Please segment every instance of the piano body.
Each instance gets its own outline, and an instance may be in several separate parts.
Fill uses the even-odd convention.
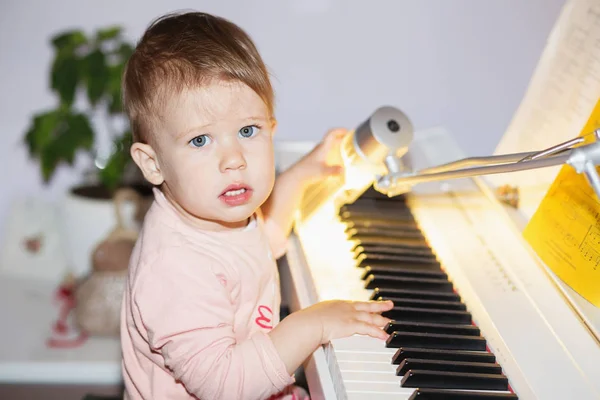
[[[291,238],[285,264],[281,272],[282,288],[294,311],[328,299],[370,300],[381,297],[394,299],[395,307],[390,316],[396,323],[388,328],[392,335],[388,341],[359,336],[336,340],[318,349],[306,362],[305,371],[312,399],[491,399],[496,398],[541,399],[600,399],[600,311],[561,283],[535,255],[520,234],[525,221],[519,221],[513,209],[498,200],[484,178],[464,178],[421,184],[405,195],[389,199],[369,188],[350,205],[336,202],[338,182],[331,180],[331,190],[320,191],[321,195],[306,195]],[[409,152],[417,170],[464,158],[449,132],[441,127],[416,133]]]
[[[369,188],[374,178],[360,173],[361,168],[349,172],[345,183],[358,190],[348,192],[334,178],[306,191],[281,271],[282,292],[293,311],[330,299],[366,300],[391,297],[396,307],[387,315],[396,322],[385,328],[392,333],[388,341],[359,336],[336,340],[318,349],[305,363],[305,372],[313,400],[453,399],[600,400],[600,308],[594,307],[557,278],[523,239],[522,232],[559,168],[525,171],[507,178],[496,175],[420,183],[405,195],[389,198]],[[568,0],[555,24],[521,104],[495,152],[502,154],[528,152],[544,149],[572,138],[580,132],[600,96],[598,45],[600,41],[600,5],[597,0]],[[465,158],[450,133],[442,127],[413,132],[407,154],[415,172]],[[370,128],[372,135],[361,125],[353,134],[354,148],[364,161],[367,152],[380,146],[371,140],[379,134],[379,142],[389,146],[402,123],[393,125],[387,118]],[[493,188],[508,183],[520,187],[520,205],[514,209],[498,199]],[[292,144],[280,149],[279,161],[288,165],[311,147]],[[386,167],[393,174],[398,165],[392,160]],[[345,164],[355,164],[351,156]]]

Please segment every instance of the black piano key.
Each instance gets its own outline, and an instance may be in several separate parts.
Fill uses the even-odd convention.
[[[399,268],[392,266],[366,266],[363,273],[362,277],[363,281],[369,274],[379,275],[380,274],[398,276],[422,278],[430,278],[443,279],[448,280],[448,277],[446,273],[440,269],[436,270],[430,269],[418,270],[420,269],[407,269]]]
[[[410,358],[455,361],[474,362],[495,363],[496,359],[494,354],[487,352],[456,351],[450,350],[430,349],[414,348],[399,348],[392,358],[392,363],[398,365],[405,359]]]
[[[388,259],[394,256],[417,255],[433,258],[432,262],[437,260],[435,254],[430,248],[420,248],[396,246],[393,245],[381,246],[370,244],[360,244],[353,247],[353,255],[355,259],[361,256],[366,257],[373,256],[377,256],[378,259]]]
[[[397,368],[396,375],[403,376],[410,370],[446,371],[453,372],[461,372],[483,374],[502,374],[502,369],[500,365],[496,363],[473,363],[469,362],[447,361],[419,359],[414,359],[405,359]]]
[[[415,370],[410,370],[404,376],[401,381],[401,386],[411,388],[432,388],[455,389],[478,390],[508,390],[508,381],[507,377],[503,375],[466,373],[437,371]]]
[[[395,203],[400,202],[404,203],[406,200],[406,196],[403,194],[397,195],[399,196],[390,197],[378,191],[371,185],[360,195],[356,201],[362,199],[372,199]]]
[[[380,193],[373,189],[372,193],[365,192],[359,196],[351,203],[346,203],[349,205],[354,205],[360,203],[390,204],[394,204],[398,207],[403,207],[406,203],[405,199],[401,198],[397,199],[396,197],[389,197]]]
[[[409,246],[390,246],[389,249],[393,248],[393,251],[384,252],[380,251],[365,251],[363,248],[373,246],[371,245],[356,245],[352,250],[354,258],[357,259],[360,257],[370,257],[374,259],[385,260],[393,260],[408,256],[413,256],[431,260],[432,261],[436,261],[437,257],[431,249],[427,247],[418,248]]]
[[[471,325],[456,325],[446,324],[426,323],[422,323],[399,321],[390,321],[384,329],[389,335],[395,331],[431,333],[438,333],[459,335],[472,336],[480,336],[480,330],[477,326]]]
[[[354,250],[358,246],[381,244],[394,247],[408,249],[424,249],[430,251],[432,250],[425,240],[416,238],[409,238],[389,237],[378,235],[370,236],[372,235],[355,235],[350,239],[357,244],[351,249]]]
[[[470,313],[466,311],[445,310],[437,309],[414,308],[410,307],[394,307],[390,310],[383,312],[382,315],[390,319],[395,320],[418,322],[445,323],[452,324],[470,324],[472,318]]]
[[[368,289],[374,289],[378,287],[386,287],[410,289],[436,291],[451,292],[454,290],[451,282],[445,279],[413,278],[394,276],[381,274],[377,275],[370,274],[364,281],[365,282],[364,287]]]
[[[349,204],[354,204],[361,201],[372,201],[383,202],[393,204],[397,204],[401,205],[406,203],[406,196],[402,195],[390,197],[374,189],[372,185],[368,189],[359,196],[357,198],[354,202]]]
[[[384,257],[377,255],[368,256],[370,255],[361,254],[356,258],[356,265],[361,268],[368,265],[421,265],[425,268],[441,268],[439,261],[430,257],[426,257],[406,255],[399,255],[392,257]]]
[[[421,231],[414,220],[399,220],[395,221],[384,218],[376,218],[360,217],[356,216],[351,219],[347,219],[341,218],[341,221],[345,224],[347,228],[358,227],[374,228],[395,229],[413,230],[418,232],[422,232]]]
[[[402,251],[403,247],[396,244],[387,244],[379,243],[381,244],[373,243],[367,243],[365,244],[360,244],[359,246],[355,246],[354,249],[358,254],[362,253],[385,254],[398,254],[398,251]],[[427,243],[425,239],[420,239],[417,237],[409,237],[409,239],[412,239]],[[346,235],[347,238],[351,238],[353,236]],[[428,250],[433,251],[429,247]],[[361,235],[364,236],[370,236],[368,235]]]
[[[518,396],[513,393],[501,393],[473,391],[460,391],[440,389],[416,389],[408,400],[497,400],[518,400]]]
[[[406,250],[411,250],[423,252],[429,252],[426,254],[434,254],[426,239],[412,235],[403,235],[385,236],[385,231],[383,235],[379,233],[375,234],[347,234],[346,237],[348,240],[356,243],[353,248],[356,254],[376,254],[381,256],[388,255],[404,255]],[[376,243],[377,238],[387,237],[387,243]]]
[[[387,214],[361,210],[349,210],[344,206],[340,209],[339,216],[342,221],[359,221],[364,219],[368,219],[380,222],[389,221],[393,223],[406,223],[412,226],[417,225],[411,213],[407,212],[389,213]]]
[[[359,197],[352,203],[347,203],[342,206],[340,210],[363,210],[375,213],[375,212],[379,212],[385,214],[389,212],[393,213],[394,211],[401,212],[410,212],[410,209],[406,203],[407,202],[391,202],[383,199],[365,198]]]
[[[426,238],[415,220],[387,221],[383,220],[368,220],[361,218],[356,218],[354,219],[341,221],[345,227],[344,232],[349,236],[353,236],[358,234],[367,235],[371,235],[392,236],[397,235],[402,237],[405,236],[414,236],[422,240]]]
[[[434,333],[410,332],[395,331],[390,335],[386,341],[386,348],[415,347],[430,349],[464,350],[477,351],[486,351],[486,340],[480,336],[454,335]]]
[[[343,205],[340,209],[341,212],[359,212],[368,213],[385,217],[388,215],[408,214],[412,214],[408,206],[404,203],[392,203],[383,201],[371,200],[360,200],[353,203]]]
[[[362,267],[364,265],[363,261],[367,259],[371,262],[368,264],[379,264],[385,266],[402,265],[409,264],[417,265],[421,264],[426,265],[433,265],[440,269],[442,269],[435,254],[427,250],[410,248],[398,248],[397,254],[391,254],[371,253],[359,252],[352,250],[356,266]]]
[[[400,263],[385,261],[382,262],[374,261],[370,263],[360,262],[356,267],[363,268],[371,267],[373,269],[396,271],[394,272],[399,273],[405,272],[408,273],[414,272],[415,273],[424,273],[434,275],[439,275],[447,279],[447,275],[437,263],[432,264],[416,263],[411,264],[409,263]]]
[[[424,240],[424,234],[416,227],[409,229],[405,226],[397,227],[393,227],[378,225],[363,226],[359,224],[347,224],[345,231],[344,231],[347,237],[351,237],[355,235],[376,235],[398,237],[406,237]]]
[[[423,308],[409,307],[400,307],[394,306],[393,308],[382,313],[382,315],[390,319],[395,320],[415,322],[422,322],[448,324],[470,324],[472,320],[471,314],[467,311]]]
[[[370,299],[375,300],[388,297],[395,297],[410,298],[428,300],[453,301],[461,301],[459,294],[455,292],[443,292],[423,290],[402,289],[396,288],[382,288],[378,287],[373,289]]]
[[[442,309],[451,310],[466,311],[466,306],[463,302],[449,301],[439,301],[429,300],[411,299],[391,297],[382,297],[378,300],[389,300],[393,302],[395,306],[400,307],[426,308],[435,309]]]

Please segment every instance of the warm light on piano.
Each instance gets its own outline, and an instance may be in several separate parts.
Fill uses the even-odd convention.
[[[337,217],[336,207],[332,199],[324,204],[307,222],[298,224],[297,229],[302,232],[305,245],[315,250],[314,255],[318,253],[318,263],[324,267],[312,272],[319,275],[316,280],[320,282],[334,283],[318,288],[319,301],[335,299],[354,299],[362,289],[343,284],[342,283],[360,279],[359,271],[355,269],[350,269],[346,267],[354,263],[351,250],[353,244],[346,240],[344,232],[345,226]],[[309,257],[308,262],[317,262],[314,258]],[[335,285],[335,281],[341,284]]]
[[[293,310],[309,306],[319,301],[331,299],[367,300],[382,293],[399,298],[405,307],[395,310],[400,335],[394,335],[395,344],[407,342],[411,360],[400,368],[400,349],[387,347],[382,340],[358,336],[334,341],[323,349],[318,349],[307,362],[305,370],[313,398],[366,400],[387,399],[443,398],[415,394],[415,387],[447,388],[459,399],[461,390],[474,390],[480,394],[489,391],[510,395],[502,381],[506,378],[520,399],[541,399],[600,398],[600,371],[597,367],[600,351],[598,340],[557,289],[554,281],[535,257],[492,192],[476,179],[466,178],[441,184],[434,182],[421,184],[407,196],[406,203],[396,203],[403,213],[413,216],[433,253],[440,262],[441,269],[433,264],[423,269],[403,262],[379,263],[378,247],[397,252],[394,246],[384,246],[368,234],[358,239],[372,257],[370,270],[359,263],[345,223],[352,223],[352,216],[341,222],[338,210],[345,190],[337,186],[310,194],[311,213],[297,221],[288,252],[288,262],[294,290]],[[417,168],[424,168],[461,157],[447,131],[436,129],[420,133],[411,151]],[[446,362],[444,346],[448,346],[452,335],[448,330],[460,332],[458,342],[478,347],[483,339],[490,351],[451,350],[453,358],[492,355],[502,370],[502,375],[484,376],[493,366],[464,365],[459,361]],[[379,208],[378,220],[398,218],[394,203],[400,198],[389,198]],[[483,375],[446,374],[455,368],[479,370]],[[405,373],[411,365],[431,370],[411,376]],[[473,338],[464,337],[471,320],[478,330]],[[382,291],[376,292],[372,283],[383,284]],[[422,357],[432,357],[437,362],[423,362]],[[361,223],[369,223],[368,210]],[[426,319],[425,327],[413,321]],[[365,279],[366,271],[372,273],[373,278]],[[455,293],[460,301],[449,300]],[[398,269],[390,275],[387,268]],[[428,347],[424,353],[418,347]]]

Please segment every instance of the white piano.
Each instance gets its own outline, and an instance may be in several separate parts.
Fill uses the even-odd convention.
[[[478,393],[512,394],[517,399],[600,399],[600,310],[585,301],[556,278],[540,261],[521,237],[522,221],[516,220],[514,210],[500,202],[483,179],[469,178],[418,185],[407,197],[406,203],[454,289],[485,341],[484,353],[493,354],[509,384],[505,390],[469,390]],[[309,216],[298,221],[291,239],[287,256],[288,270],[282,271],[282,288],[290,298],[292,311],[329,299],[370,300],[374,290],[365,289],[364,268],[357,267],[357,260],[352,250],[356,243],[349,239],[345,224],[338,215],[339,211],[331,197]],[[356,336],[335,341],[317,350],[306,363],[305,371],[312,399],[427,399],[424,393],[417,396],[415,387],[402,387],[403,376],[396,373],[398,365],[391,362],[399,348],[388,348],[383,340]],[[464,158],[449,132],[441,127],[415,133],[415,138],[410,151],[418,169]],[[469,388],[468,376],[456,375],[448,378],[442,373],[433,380],[466,379]],[[422,347],[413,341],[404,348]],[[454,392],[466,391],[462,382]],[[293,145],[284,157],[293,157]],[[466,395],[455,397],[430,397],[469,399]]]
[[[600,399],[600,311],[559,280],[524,241],[522,231],[545,192],[521,191],[521,204],[515,209],[498,200],[492,188],[500,186],[494,175],[483,178],[464,178],[416,185],[403,202],[358,199],[356,205],[344,206],[332,200],[344,192],[331,180],[329,191],[306,193],[281,274],[283,295],[288,295],[292,312],[327,299],[368,300],[379,296],[396,298],[396,324],[389,329],[397,332],[389,344],[377,339],[357,336],[333,341],[315,352],[306,362],[305,372],[313,400],[362,399],[492,399],[551,400]],[[568,0],[559,16],[522,102],[495,152],[501,154],[541,150],[578,135],[600,95],[598,48],[600,41],[600,5],[597,0]],[[408,152],[415,171],[465,158],[447,130],[442,127],[415,132]],[[507,181],[522,188],[550,186],[558,169],[540,173],[520,173]],[[280,147],[279,160],[282,168],[307,151],[311,146],[292,144]],[[413,235],[416,226],[428,248],[406,253],[417,240],[405,238],[409,230]],[[372,233],[373,220],[387,232]],[[390,225],[398,237],[390,240]],[[407,214],[414,221],[404,225]],[[406,233],[395,225],[408,226]],[[411,254],[424,263],[420,267]]]

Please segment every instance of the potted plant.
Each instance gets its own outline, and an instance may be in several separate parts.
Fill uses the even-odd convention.
[[[62,164],[73,165],[76,155],[83,152],[90,156],[94,166],[86,175],[81,184],[68,191],[62,207],[66,248],[71,270],[78,276],[90,271],[90,259],[93,248],[117,223],[112,198],[117,190],[124,187],[132,187],[143,196],[151,194],[150,187],[144,184],[129,154],[131,139],[128,122],[122,108],[121,78],[124,67],[133,51],[133,46],[123,39],[121,27],[111,26],[87,35],[81,30],[64,31],[52,37],[51,42],[54,54],[49,77],[49,86],[57,98],[56,107],[35,113],[23,138],[30,156],[38,160],[44,181],[48,183],[52,178],[58,166]],[[96,145],[99,129],[106,129],[111,136],[112,148],[108,155],[99,154]]]

